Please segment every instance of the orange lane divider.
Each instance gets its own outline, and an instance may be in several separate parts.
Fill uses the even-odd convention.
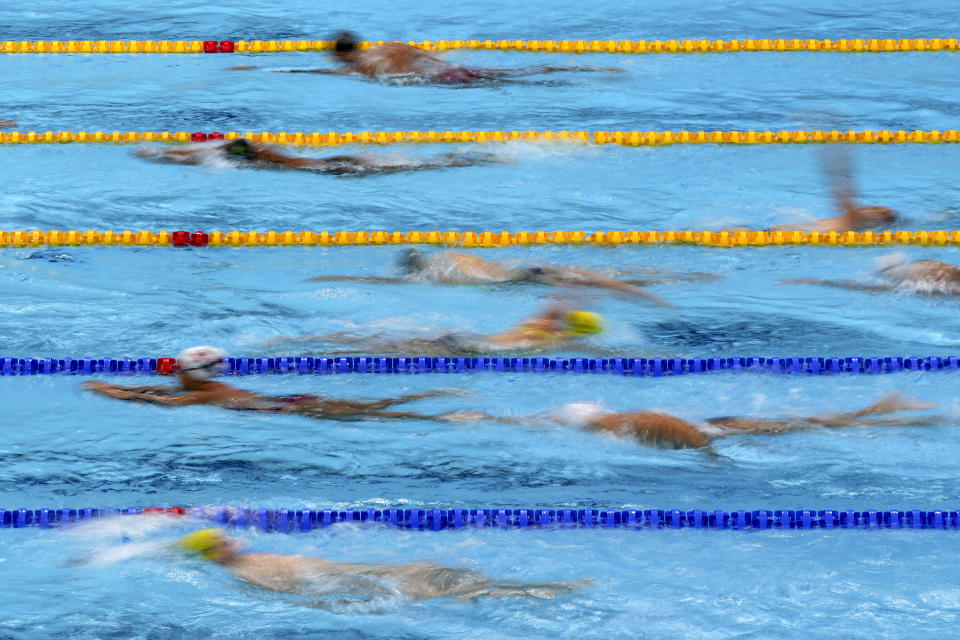
[[[532,245],[585,245],[602,246],[635,245],[697,245],[723,247],[753,247],[794,245],[843,246],[847,247],[907,245],[920,246],[960,246],[960,230],[859,232],[745,231],[621,231],[586,233],[581,231],[529,232],[422,232],[418,231],[402,232],[367,231],[347,232],[201,231],[191,233],[186,231],[64,231],[0,231],[0,247],[13,248],[48,246],[159,246],[182,247],[323,246],[434,245],[470,248],[485,248]]]
[[[960,50],[958,38],[876,39],[853,38],[849,39],[800,39],[666,40],[464,40],[408,41],[409,45],[431,51],[441,51],[461,49],[527,51],[531,52],[640,54],[647,53],[673,54],[735,52],[778,52],[813,51],[858,53],[863,52],[954,51]],[[319,51],[333,49],[333,40],[159,40],[109,40],[28,41],[0,42],[0,53],[15,54],[19,53],[152,54],[270,53]],[[384,41],[364,41],[359,44],[361,49],[386,43]]]
[[[563,131],[466,131],[447,131],[311,132],[210,132],[101,132],[48,131],[44,132],[0,132],[0,144],[45,144],[130,143],[153,142],[179,144],[245,138],[255,143],[325,147],[347,145],[376,145],[420,143],[486,143],[520,141],[533,142],[568,142],[599,145],[640,146],[668,146],[676,144],[718,144],[741,145],[851,143],[861,144],[950,143],[960,142],[960,130],[867,130],[861,131],[815,130],[747,131]]]

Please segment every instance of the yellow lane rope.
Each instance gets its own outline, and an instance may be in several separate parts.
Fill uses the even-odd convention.
[[[272,132],[218,133],[164,132],[74,132],[70,131],[22,132],[0,132],[0,144],[75,143],[130,143],[147,142],[186,143],[222,139],[246,138],[256,143],[323,147],[357,144],[432,143],[475,143],[521,141],[554,142],[575,142],[600,145],[611,144],[626,146],[663,146],[675,144],[792,144],[815,143],[960,143],[960,133],[956,130],[896,130],[839,131],[835,130],[782,130],[778,131],[592,131],[405,131],[304,133]]]
[[[919,39],[779,39],[709,40],[441,40],[406,43],[425,50],[438,51],[466,49],[572,53],[598,52],[603,53],[690,53],[764,51],[829,51],[852,52],[955,51],[960,48],[957,38],[923,38]],[[27,41],[0,42],[0,53],[217,53],[262,53],[315,51],[333,49],[333,40],[222,40],[218,41],[184,40],[113,40]],[[385,43],[364,41],[359,47],[366,48]]]
[[[337,232],[213,231],[209,232],[163,231],[62,231],[0,231],[0,247],[15,248],[49,246],[213,246],[221,247],[262,246],[363,246],[421,244],[477,248],[486,248],[531,245],[668,245],[685,244],[726,247],[801,245],[836,246],[879,246],[902,245],[927,246],[960,246],[960,230],[859,232],[747,231],[730,232],[726,231],[620,231],[588,233],[579,231],[531,232],[389,232],[379,231]]]

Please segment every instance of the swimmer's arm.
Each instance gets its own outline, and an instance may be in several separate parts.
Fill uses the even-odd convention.
[[[789,284],[813,284],[830,287],[864,291],[883,292],[893,290],[895,286],[884,284],[869,285],[850,280],[825,280],[810,278],[802,278],[798,279],[784,279],[779,282]]]
[[[18,126],[18,125],[15,121],[9,120],[0,120],[0,128],[9,128]]]
[[[86,382],[84,388],[107,397],[128,401],[142,402],[172,406],[182,406],[208,403],[215,399],[211,394],[202,392],[189,392],[173,396],[157,396],[119,385],[99,382]]]
[[[173,163],[190,164],[200,164],[195,149],[159,149],[152,147],[137,149],[136,154],[140,157],[156,161],[165,161]]]
[[[382,284],[406,282],[403,278],[389,277],[362,276],[319,276],[308,279],[307,282],[361,282]]]

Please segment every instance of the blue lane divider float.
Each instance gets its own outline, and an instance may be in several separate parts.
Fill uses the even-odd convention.
[[[927,529],[960,530],[960,510],[868,510],[864,511],[821,509],[779,510],[674,510],[646,509],[626,510],[545,508],[533,509],[480,508],[472,509],[300,509],[262,509],[224,507],[158,509],[154,508],[98,509],[0,509],[0,528],[53,528],[108,517],[133,517],[154,514],[184,516],[221,525],[287,533],[323,528],[342,523],[379,524],[396,528],[433,531],[468,528],[528,529],[533,528],[720,529],[743,530],[795,529]]]
[[[711,358],[596,358],[578,357],[565,359],[538,357],[528,358],[492,357],[431,357],[427,356],[373,357],[297,357],[227,358],[224,371],[229,375],[369,373],[457,373],[483,371],[544,373],[548,372],[599,373],[652,377],[723,372],[766,372],[779,374],[818,375],[851,373],[882,374],[903,371],[960,370],[960,357],[802,357],[780,358],[747,357]],[[152,375],[169,372],[173,358],[20,358],[0,357],[0,375]]]

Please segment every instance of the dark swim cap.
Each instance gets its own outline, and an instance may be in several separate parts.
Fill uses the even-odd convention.
[[[397,264],[398,269],[405,275],[410,275],[426,269],[427,261],[423,253],[414,248],[410,248],[398,255]]]
[[[253,153],[249,143],[246,139],[241,138],[233,141],[231,143],[226,149],[229,154],[243,156],[249,156]]]
[[[344,31],[337,34],[335,45],[335,51],[338,53],[347,53],[356,50],[356,37],[352,32]]]

